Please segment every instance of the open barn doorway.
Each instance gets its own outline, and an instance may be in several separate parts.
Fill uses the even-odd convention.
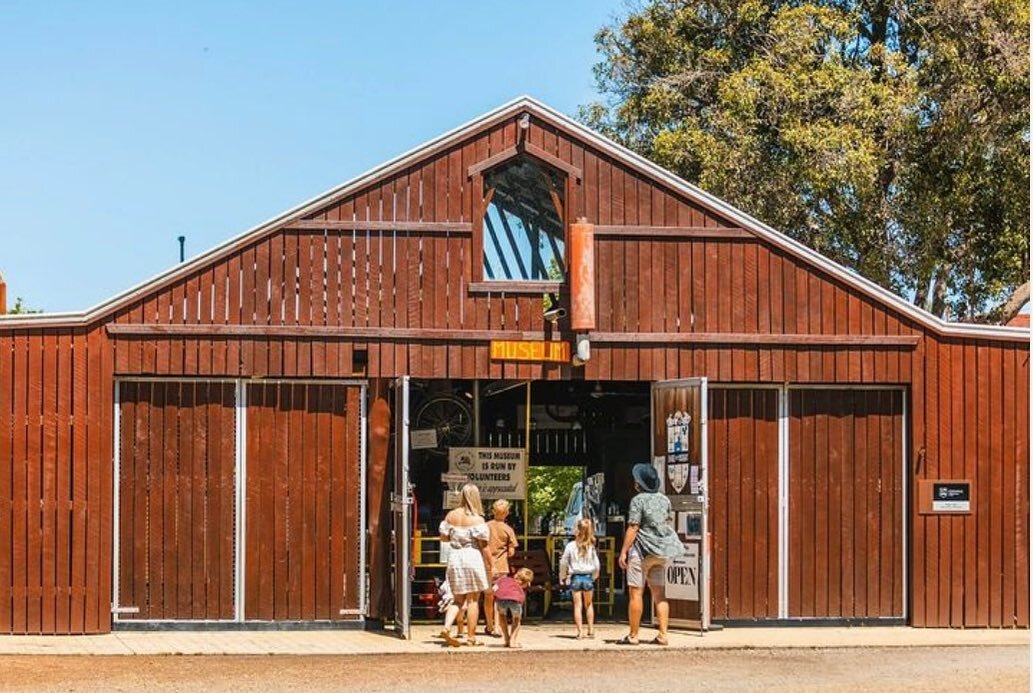
[[[558,585],[558,561],[579,517],[590,516],[595,522],[602,570],[595,589],[598,618],[625,618],[624,577],[617,560],[625,525],[627,507],[634,493],[631,472],[633,465],[650,459],[650,383],[579,381],[486,381],[410,380],[409,394],[408,479],[411,491],[411,617],[414,623],[438,620],[437,588],[444,576],[447,557],[438,536],[438,523],[456,502],[456,491],[463,477],[479,485],[487,516],[493,501],[504,497],[512,503],[508,521],[519,538],[521,557],[537,566],[536,587],[528,603],[529,618],[570,619],[570,595]],[[471,449],[492,451],[515,461],[503,464],[511,469],[464,468],[456,459]]]

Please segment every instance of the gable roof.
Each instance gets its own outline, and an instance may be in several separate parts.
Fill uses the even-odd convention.
[[[91,323],[127,305],[148,291],[188,275],[202,266],[364,187],[410,165],[499,121],[526,111],[614,158],[627,164],[689,199],[735,222],[758,237],[834,277],[893,310],[944,336],[1028,341],[1031,333],[1025,328],[947,322],[923,310],[890,291],[846,268],[718,198],[704,191],[645,158],[589,129],[571,118],[528,96],[521,96],[406,152],[231,238],[223,243],[84,311],[46,313],[26,315],[0,315],[0,328],[20,326],[34,327],[83,325]]]

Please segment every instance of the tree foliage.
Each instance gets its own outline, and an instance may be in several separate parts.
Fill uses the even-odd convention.
[[[1017,0],[814,0],[810,2],[746,0],[655,0],[637,7],[596,34],[602,61],[595,67],[598,85],[609,101],[582,107],[580,117],[586,123],[786,233],[941,316],[976,320],[1006,299],[1029,275],[1029,6]]]
[[[567,504],[573,484],[582,481],[583,471],[582,467],[564,466],[531,466],[528,470],[528,493],[529,511],[531,515],[562,514]]]
[[[42,311],[38,309],[34,309],[30,308],[24,304],[22,297],[18,296],[16,299],[14,306],[9,310],[9,314],[32,314],[41,313]]]

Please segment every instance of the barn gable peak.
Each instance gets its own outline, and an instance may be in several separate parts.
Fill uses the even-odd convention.
[[[185,263],[180,264],[85,311],[22,316],[0,315],[0,327],[89,324],[104,318],[149,292],[177,281],[259,239],[307,218],[343,199],[440,153],[451,149],[501,123],[529,117],[630,169],[640,176],[706,210],[866,295],[897,313],[945,336],[1028,340],[1028,331],[1019,328],[951,323],[939,319],[880,286],[843,267],[718,198],[709,194],[641,156],[593,131],[584,125],[529,95],[522,95],[474,119],[249,229]],[[575,178],[580,178],[582,172],[575,166],[531,144],[498,153],[471,162],[470,170],[477,174],[517,155],[528,155]]]

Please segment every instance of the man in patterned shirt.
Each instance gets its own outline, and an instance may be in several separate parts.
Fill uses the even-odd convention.
[[[669,615],[669,608],[664,589],[664,573],[667,559],[683,555],[684,548],[675,530],[669,522],[672,511],[670,500],[660,492],[660,478],[652,465],[641,463],[635,465],[632,472],[637,493],[630,502],[626,532],[619,558],[620,567],[627,573],[629,634],[620,640],[617,644],[638,645],[638,635],[643,609],[643,591],[648,583],[659,627],[659,633],[651,643],[664,646],[668,644],[667,634]]]

